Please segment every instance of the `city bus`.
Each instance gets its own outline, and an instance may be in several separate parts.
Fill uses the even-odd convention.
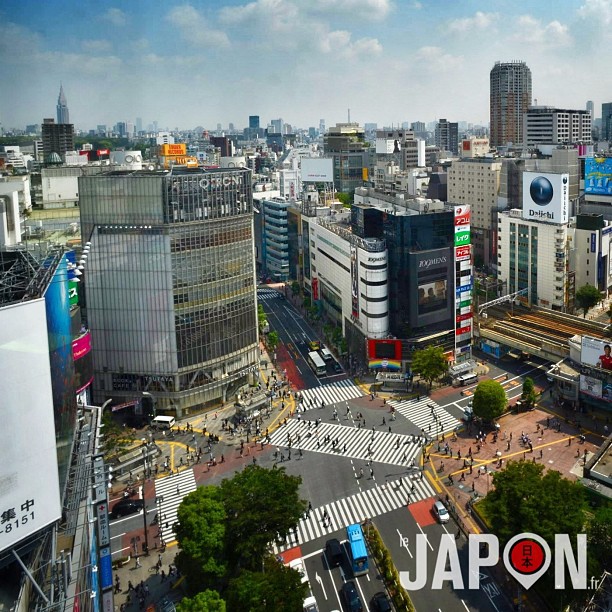
[[[317,351],[312,351],[308,353],[307,361],[309,365],[314,372],[318,376],[325,376],[327,371],[325,362]]]
[[[361,526],[360,524],[351,524],[346,529],[347,537],[350,548],[350,559],[354,577],[368,573],[368,555],[364,537]]]

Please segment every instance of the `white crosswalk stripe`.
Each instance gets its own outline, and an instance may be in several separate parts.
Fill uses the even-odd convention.
[[[273,546],[275,554],[294,546],[300,545],[338,530],[354,523],[362,523],[367,519],[373,518],[414,502],[429,498],[435,495],[433,488],[426,478],[406,478],[390,482],[382,486],[378,486],[330,503],[312,510],[307,517],[301,519],[297,527],[297,542],[292,532],[284,544]],[[328,522],[324,524],[323,515],[325,510],[329,518]],[[413,485],[415,490],[410,491]]]
[[[304,398],[300,406],[307,410],[311,408],[320,407],[322,400],[327,405],[337,403],[364,396],[365,394],[363,390],[351,380],[347,380],[337,381],[317,387],[300,391],[300,395]]]
[[[459,420],[426,396],[418,401],[410,400],[406,400],[398,401],[392,400],[387,403],[392,406],[404,417],[412,422],[420,429],[424,429],[426,435],[434,437],[438,434],[445,433],[454,429],[462,423]]]
[[[158,508],[159,515],[158,520],[163,540],[167,544],[174,541],[176,538],[174,531],[173,526],[177,519],[177,510],[184,497],[188,494],[196,490],[196,483],[193,469],[188,469],[176,474],[155,481],[155,494],[158,499],[163,497],[163,501],[160,501]]]
[[[281,297],[281,293],[275,290],[271,289],[257,289],[257,297],[260,299],[273,299]]]
[[[290,450],[295,459],[299,449],[336,455],[366,461],[371,461],[407,467],[414,458],[415,462],[421,450],[425,437],[375,431],[368,429],[323,422],[316,427],[313,422],[309,430],[307,419],[294,418],[272,433],[270,440],[272,445],[276,446],[286,459]],[[333,440],[339,440],[338,444],[334,445]],[[325,441],[329,436],[329,442]]]

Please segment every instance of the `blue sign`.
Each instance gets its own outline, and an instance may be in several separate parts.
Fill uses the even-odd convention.
[[[596,252],[596,235],[595,233],[591,233],[591,252],[594,253]]]
[[[612,194],[612,157],[605,158],[589,157],[585,159],[585,193],[601,195],[608,195]]]
[[[100,549],[100,559],[99,574],[101,589],[104,590],[113,586],[112,563],[112,556],[110,548],[107,546]]]
[[[459,298],[461,295],[461,293],[467,292],[472,290],[472,283],[465,285],[463,285],[456,289],[456,296]]]

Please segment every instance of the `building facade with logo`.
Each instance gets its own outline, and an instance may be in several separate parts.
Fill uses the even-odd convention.
[[[94,381],[93,400],[100,403],[111,397],[115,403],[128,402],[148,391],[155,399],[157,410],[180,416],[225,402],[243,386],[259,363],[254,259],[253,214],[250,170],[176,171],[120,171],[79,179],[82,234],[92,243],[84,279],[87,298],[87,314],[93,345]]]
[[[569,174],[523,172],[523,209],[514,209],[498,213],[498,278],[506,283],[507,294],[522,290],[528,290],[521,300],[528,304],[566,312],[573,309],[572,301],[575,290],[575,277],[570,268],[571,231],[569,227]]]

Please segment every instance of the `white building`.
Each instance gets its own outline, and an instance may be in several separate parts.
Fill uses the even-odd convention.
[[[346,336],[346,321],[352,322],[365,338],[387,338],[389,331],[389,324],[387,278],[388,274],[387,251],[384,241],[375,239],[363,239],[356,236],[340,224],[327,218],[320,217],[309,221],[309,243],[311,282],[311,295],[315,301],[320,300],[328,315],[342,326],[343,332]]]
[[[537,147],[542,145],[584,143],[591,143],[592,120],[591,115],[587,110],[578,110],[558,109],[553,107],[539,106],[531,106],[523,116],[523,132],[525,136],[525,146],[530,147]]]
[[[22,221],[22,216],[25,211],[31,211],[30,179],[29,176],[12,176],[8,177],[0,177],[0,249],[21,243]]]

